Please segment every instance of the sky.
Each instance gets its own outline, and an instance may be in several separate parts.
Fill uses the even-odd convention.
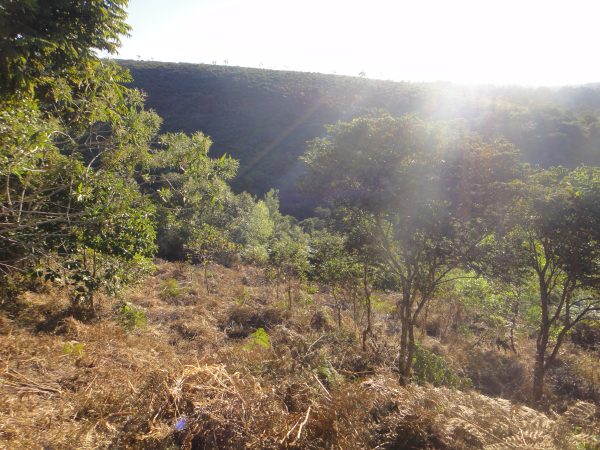
[[[445,81],[462,84],[538,85],[542,86],[573,85],[600,81],[600,1],[596,0],[367,0],[130,0],[128,21],[133,28],[130,38],[124,39],[118,58],[179,62],[226,64],[240,66],[355,75],[362,73],[371,78],[416,81]]]

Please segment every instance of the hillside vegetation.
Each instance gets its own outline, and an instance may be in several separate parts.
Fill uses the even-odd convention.
[[[171,65],[153,81],[178,86],[178,95],[164,95],[186,119],[211,116],[218,129],[210,131],[253,149],[237,158],[213,150],[213,140],[191,123],[167,117],[166,127],[188,131],[166,131],[125,68],[97,56],[98,49],[114,54],[127,30],[125,0],[50,0],[7,3],[0,8],[0,288],[0,446],[8,448],[322,448],[591,449],[600,446],[600,183],[595,88],[529,90],[387,83],[350,78],[221,68]],[[293,184],[299,215],[308,215],[318,198],[319,207],[306,218],[284,214],[293,204],[281,205],[274,173]],[[179,68],[190,69],[191,79],[211,87],[199,110]],[[259,196],[239,189],[246,177],[257,177]],[[301,137],[309,140],[289,153],[284,146]],[[257,107],[256,97],[272,105]]]
[[[531,341],[519,338],[519,356],[495,347],[493,340],[459,332],[465,321],[443,331],[445,312],[430,315],[423,327],[435,336],[424,336],[418,372],[424,384],[401,387],[393,371],[398,342],[388,330],[394,327],[392,296],[379,292],[373,319],[374,332],[365,352],[360,351],[360,335],[348,311],[343,313],[341,325],[334,319],[328,293],[310,285],[295,291],[293,311],[275,297],[275,287],[261,271],[247,265],[234,270],[215,265],[210,267],[210,294],[206,293],[201,269],[189,265],[159,262],[155,274],[123,294],[122,300],[102,299],[96,322],[86,324],[61,315],[69,301],[60,289],[27,295],[17,318],[0,322],[0,354],[5,362],[0,373],[0,448],[219,448],[367,448],[410,449],[441,448],[472,449],[548,449],[593,448],[599,423],[592,402],[571,402],[564,385],[593,383],[596,402],[600,398],[599,361],[584,363],[584,351],[571,347],[572,355],[562,361],[552,393],[557,412],[541,413],[518,403],[526,392]],[[502,396],[506,399],[484,396],[480,391]]]
[[[119,65],[129,69],[133,76],[133,85],[148,94],[146,104],[164,118],[163,131],[183,131],[189,133],[201,130],[212,137],[216,155],[226,153],[240,161],[240,170],[232,185],[238,191],[244,190],[260,196],[272,188],[279,188],[283,211],[301,218],[309,216],[320,200],[296,189],[297,180],[304,168],[298,159],[305,151],[307,141],[325,134],[325,125],[352,118],[377,110],[384,110],[396,115],[411,113],[428,120],[452,121],[453,126],[468,129],[488,138],[504,136],[522,151],[522,161],[547,167],[554,165],[576,166],[581,163],[600,166],[600,89],[597,85],[557,88],[496,87],[492,86],[470,87],[439,83],[417,83],[371,80],[366,78],[209,65],[118,60]]]

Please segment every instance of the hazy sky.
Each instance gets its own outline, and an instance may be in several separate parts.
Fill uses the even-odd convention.
[[[600,81],[600,1],[596,0],[396,0],[301,0],[130,0],[129,23],[133,26],[132,37],[125,40],[119,56],[123,58],[180,62],[227,63],[234,65],[357,75],[364,71],[369,77],[399,80],[540,85],[576,84]]]

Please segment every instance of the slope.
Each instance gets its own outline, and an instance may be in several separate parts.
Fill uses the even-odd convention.
[[[524,161],[545,166],[558,165],[600,164],[600,89],[597,85],[557,88],[537,88],[480,86],[476,87],[451,85],[444,83],[414,83],[385,81],[343,76],[222,66],[133,61],[118,61],[132,72],[135,86],[147,93],[147,106],[156,110],[164,118],[163,131],[184,131],[189,133],[200,130],[212,137],[216,154],[228,153],[240,160],[240,171],[233,187],[238,191],[245,190],[259,196],[271,188],[280,189],[283,212],[302,217],[309,215],[319,200],[297,191],[297,181],[303,169],[298,157],[304,153],[306,141],[325,134],[325,125],[374,111],[385,110],[395,115],[413,113],[429,119],[451,121],[455,127],[473,130],[485,136],[503,136],[517,145],[522,151]]]

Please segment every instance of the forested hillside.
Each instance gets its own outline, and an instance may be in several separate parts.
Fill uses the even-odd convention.
[[[128,63],[133,72],[98,56],[100,50],[114,55],[127,31],[127,0],[6,1],[0,10],[0,449],[211,449],[215,448],[280,449],[598,449],[600,444],[600,167],[596,143],[599,132],[597,88],[587,87],[556,89],[474,88],[371,81],[366,79],[206,66]],[[276,188],[255,196],[271,187],[284,187],[285,210],[305,216],[317,202],[322,205],[311,217],[301,218],[283,214]]]
[[[574,167],[582,163],[600,166],[600,87],[596,85],[558,88],[488,87],[464,87],[443,83],[424,84],[373,80],[365,78],[220,66],[134,61],[118,61],[120,65],[129,69],[134,77],[133,85],[147,93],[147,106],[156,110],[164,120],[163,130],[191,133],[200,130],[213,137],[215,154],[227,153],[240,161],[240,170],[233,184],[234,188],[261,195],[271,188],[279,189],[283,211],[301,217],[309,216],[318,200],[296,190],[296,181],[304,168],[297,158],[305,151],[306,141],[325,134],[325,125],[381,109],[396,115],[411,113],[430,120],[453,121],[453,126],[473,130],[485,137],[504,136],[522,151],[522,161],[543,166],[560,165]]]

